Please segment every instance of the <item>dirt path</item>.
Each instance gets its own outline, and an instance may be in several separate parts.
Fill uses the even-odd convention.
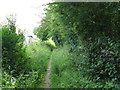
[[[50,88],[50,79],[51,67],[51,59],[48,64],[47,73],[45,77],[44,87],[46,88]]]

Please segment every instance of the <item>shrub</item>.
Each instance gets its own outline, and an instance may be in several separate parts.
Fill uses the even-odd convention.
[[[40,84],[40,82],[41,80],[40,81],[41,77],[40,79],[41,75],[40,77],[37,71],[33,71],[29,72],[26,74],[20,74],[20,75],[16,77],[12,77],[14,76],[8,74],[7,72],[3,71],[2,74],[2,78],[1,82],[2,80],[2,85],[0,87],[3,88],[37,88],[42,87]]]
[[[2,62],[3,69],[7,71],[13,75],[15,75],[15,76],[21,73],[22,72],[24,72],[24,68],[26,68],[24,66],[26,62],[27,58],[25,52],[25,48],[23,46],[23,35],[16,34],[16,30],[15,26],[9,25],[5,25],[7,26],[4,26],[1,28],[2,32],[2,53],[3,57]]]
[[[115,41],[114,39],[114,41],[108,38],[103,37],[105,38],[103,40],[101,37],[100,42],[99,44],[97,41],[93,43],[92,43],[94,47],[91,48],[89,54],[90,52],[89,57],[89,63],[88,61],[90,68],[91,72],[90,72],[93,76],[98,77],[101,79],[109,79],[115,81],[113,80],[117,81],[115,80],[119,81],[120,79],[120,72],[119,74],[120,70],[120,51],[119,53],[120,46],[119,41]]]

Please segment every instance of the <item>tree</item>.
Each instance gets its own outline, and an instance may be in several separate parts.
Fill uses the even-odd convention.
[[[2,65],[4,70],[9,72],[11,74],[15,75],[19,74],[23,71],[22,69],[24,68],[24,64],[26,59],[25,53],[25,49],[23,47],[23,40],[24,42],[23,37],[24,36],[20,34],[16,34],[16,29],[15,24],[14,22],[16,21],[11,21],[15,19],[12,17],[8,18],[7,17],[8,23],[9,24],[2,26],[1,31],[2,29],[2,57],[3,55],[2,61]]]
[[[87,73],[91,74],[95,77],[96,76],[101,78],[102,79],[106,78],[111,80],[115,78],[120,79],[120,74],[118,73],[120,69],[120,67],[118,63],[120,64],[120,58],[119,60],[120,52],[119,50],[120,44],[117,44],[120,42],[119,31],[120,33],[119,26],[120,28],[119,22],[119,18],[120,16],[118,8],[119,8],[119,3],[109,2],[99,3],[101,2],[92,3],[88,2],[86,3],[80,2],[82,3],[74,3],[70,2],[68,3],[50,3],[48,6],[49,8],[45,10],[47,11],[46,16],[43,20],[41,26],[36,29],[36,33],[35,34],[40,38],[53,37],[53,39],[57,45],[62,45],[65,43],[69,44],[73,47],[71,47],[71,52],[76,53],[77,56],[79,56],[81,52],[81,49],[79,49],[79,46],[84,46],[85,48],[82,52],[88,53],[87,54],[87,61],[83,64],[87,64],[85,66],[89,65],[88,71],[92,71]],[[107,65],[109,61],[109,65],[107,67]],[[111,66],[111,69],[107,68]]]

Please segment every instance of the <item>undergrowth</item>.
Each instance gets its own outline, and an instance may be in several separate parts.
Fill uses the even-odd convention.
[[[2,86],[0,86],[0,87],[5,88],[42,88],[43,86],[43,82],[45,77],[48,61],[50,56],[50,52],[51,52],[49,48],[44,44],[41,44],[41,42],[36,42],[38,43],[31,43],[26,46],[26,52],[28,59],[26,62],[28,62],[25,65],[25,72],[15,77],[11,75],[5,71],[3,69],[2,76]]]
[[[52,52],[51,58],[52,62],[51,75],[51,88],[59,88],[57,87],[62,88],[109,88],[113,89],[114,88],[118,88],[116,89],[120,88],[119,85],[112,81],[108,80],[102,80],[100,81],[90,76],[89,75],[89,74],[85,72],[88,71],[87,64],[85,64],[85,61],[87,61],[87,55],[86,58],[84,53],[84,55],[80,55],[78,56],[74,53],[70,52],[70,46],[66,45],[63,46],[63,47],[56,49]],[[84,68],[85,67],[87,68]]]

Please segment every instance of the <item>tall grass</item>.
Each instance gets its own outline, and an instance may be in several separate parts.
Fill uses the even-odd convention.
[[[38,85],[44,81],[44,79],[48,63],[51,52],[49,48],[50,47],[48,47],[44,44],[40,42],[36,42],[38,43],[32,43],[27,46],[27,48],[26,52],[27,52],[30,59],[29,60],[26,66],[26,69],[32,71],[36,72],[37,74],[38,72],[38,83],[39,81]],[[40,86],[42,86],[41,84]]]
[[[51,52],[49,48],[50,47],[48,47],[44,44],[43,44],[40,42],[36,43],[31,43],[26,46],[26,54],[29,59],[28,58],[25,64],[25,72],[20,74],[19,76],[14,77],[8,73],[4,71],[3,70],[2,77],[2,86],[0,86],[0,87],[5,88],[42,88],[43,86],[43,82],[45,77],[47,66]]]
[[[74,53],[69,52],[70,50],[70,46],[66,45],[64,45],[64,46],[57,49],[54,49],[53,53],[52,51],[51,60],[51,88],[110,88],[117,87],[115,88],[119,87],[112,82],[108,81],[103,81],[102,83],[98,81],[97,83],[95,79],[94,81],[93,78],[88,75],[86,75],[87,70],[88,69],[83,67],[85,67],[83,63],[85,63],[86,60],[84,60],[88,58],[84,57],[85,53],[84,55],[80,55],[78,56]]]
[[[59,88],[57,87],[62,88],[86,88],[84,87],[88,88],[92,88],[96,86],[94,84],[96,83],[90,83],[92,82],[82,75],[83,74],[81,70],[80,72],[80,66],[76,65],[78,64],[83,61],[81,60],[84,59],[81,55],[81,57],[78,57],[74,54],[69,52],[70,50],[70,46],[68,45],[64,45],[63,47],[56,49],[52,52],[51,59],[52,63],[51,61],[52,66],[51,71],[51,80],[52,82],[51,87],[54,88]]]
[[[65,72],[70,68],[70,61],[69,56],[70,58],[69,51],[69,46],[65,45],[62,49],[62,47],[54,50],[52,53],[51,58],[51,80],[52,84],[51,87],[61,87],[61,84],[64,83],[64,80],[62,80],[66,78],[66,77],[63,78],[64,74],[63,76],[63,73],[70,74]]]
[[[29,59],[28,67],[33,69],[36,70],[43,68],[42,70],[45,70],[47,64],[50,56],[50,52],[51,53],[49,48],[44,44],[41,44],[40,42],[38,43],[30,43],[32,44],[28,45],[27,50],[28,56],[32,59]]]

